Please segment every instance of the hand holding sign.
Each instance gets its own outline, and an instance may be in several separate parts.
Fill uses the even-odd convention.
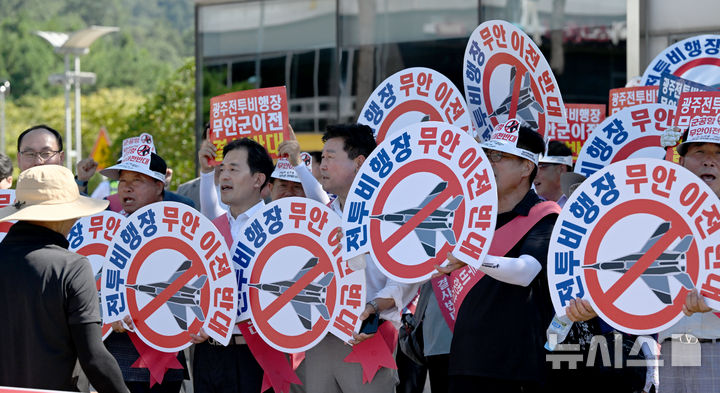
[[[661,137],[661,143],[662,147],[667,148],[676,146],[681,138],[683,133],[681,129],[677,127],[673,126],[666,129],[663,133]]]
[[[300,157],[301,153],[301,148],[299,143],[294,133],[292,126],[288,124],[287,128],[289,133],[289,138],[281,143],[278,148],[278,153],[280,157],[287,157],[288,160],[293,167],[300,165],[301,159]]]
[[[686,297],[686,301],[682,308],[684,315],[690,316],[697,312],[703,313],[712,311],[711,307],[708,307],[704,300],[702,296],[699,295],[697,289],[693,289]]]
[[[587,300],[579,299],[573,299],[569,301],[569,304],[566,308],[566,314],[569,319],[574,322],[582,321],[586,321],[598,316],[597,315],[591,305]]]
[[[606,322],[621,331],[633,334],[652,334],[672,326],[685,314],[710,311],[702,301],[714,308],[720,303],[717,245],[720,241],[720,216],[717,199],[707,184],[685,168],[664,160],[643,158],[624,160],[605,167],[592,175],[577,188],[567,202],[552,233],[548,254],[548,283],[556,313],[581,320],[588,309],[577,302],[578,297],[589,301],[594,311]],[[692,292],[696,287],[703,299]]]
[[[130,315],[126,315],[121,321],[115,321],[111,323],[112,330],[117,333],[124,333],[128,331],[134,331],[134,324]]]
[[[224,344],[229,342],[235,322],[237,303],[237,282],[231,259],[221,234],[213,224],[195,210],[185,205],[173,202],[158,202],[141,208],[128,217],[118,231],[106,254],[101,287],[103,315],[109,322],[123,320],[149,346],[162,352],[174,352],[189,346],[195,338],[191,336],[202,328],[217,341]],[[128,329],[116,324],[114,330]]]
[[[445,266],[436,265],[435,267],[438,273],[435,274],[431,277],[434,278],[439,277],[443,275],[449,275],[453,272],[466,266],[467,264],[455,258],[450,251],[447,255],[448,264]]]
[[[213,166],[211,164],[215,159],[216,155],[216,151],[215,147],[212,142],[207,139],[202,142],[202,143],[198,152],[198,160],[200,164],[202,173],[208,173],[214,170]]]
[[[492,169],[489,161],[474,139],[461,129],[446,123],[430,121],[411,125],[399,130],[381,143],[365,161],[356,176],[345,204],[343,228],[345,232],[344,258],[348,259],[369,252],[382,273],[398,282],[411,283],[427,280],[436,272],[436,266],[445,264],[447,253],[451,251],[465,262],[477,265],[485,257],[494,232],[497,197]]]

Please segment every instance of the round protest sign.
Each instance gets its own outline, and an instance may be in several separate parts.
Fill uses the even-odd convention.
[[[78,219],[72,228],[68,236],[69,250],[84,256],[88,259],[92,267],[98,293],[100,297],[102,269],[105,262],[105,257],[109,246],[112,242],[120,227],[125,220],[123,215],[110,211],[104,211],[95,215]],[[102,329],[103,341],[111,332],[111,325],[108,323],[103,323]]]
[[[380,143],[395,132],[411,124],[427,120],[444,122],[455,125],[465,131],[474,133],[466,103],[461,93],[451,81],[444,75],[434,70],[421,67],[415,67],[402,70],[392,75],[383,81],[367,99],[357,123],[365,124],[372,128],[377,142]]]
[[[574,172],[579,173],[587,177],[608,165],[629,158],[654,158],[661,159],[666,156],[666,151],[661,145],[661,137],[664,131],[673,124],[676,108],[663,104],[642,104],[623,109],[608,117],[594,129],[583,146],[576,161]]]
[[[548,63],[531,38],[513,24],[500,20],[492,20],[483,23],[474,30],[469,39],[465,52],[463,66],[465,94],[473,122],[481,139],[485,141],[490,139],[494,126],[515,117],[545,136],[546,130],[558,128],[553,123],[564,125],[566,116],[565,108],[558,84]]]
[[[214,225],[196,210],[186,205],[173,202],[158,202],[141,208],[128,217],[119,229],[108,249],[103,267],[101,292],[102,310],[107,323],[121,319],[126,315],[130,315],[135,325],[135,333],[148,345],[160,351],[171,352],[180,350],[190,345],[190,333],[197,334],[202,327],[209,336],[225,345],[229,342],[235,320],[237,303],[236,298],[237,284],[227,248],[220,233]]]
[[[363,270],[355,271],[349,269],[347,262],[341,260],[340,229],[340,217],[327,206],[306,198],[289,197],[280,199],[266,206],[252,217],[240,230],[240,238],[233,251],[233,259],[243,261],[247,272],[250,312],[253,324],[263,340],[276,349],[288,353],[302,352],[314,346],[329,332],[346,341],[350,340],[359,322],[358,316],[365,308],[365,276]]]
[[[716,86],[720,84],[720,47],[720,35],[701,35],[688,38],[678,42],[668,47],[651,61],[643,74],[641,84],[646,85],[659,85],[662,74],[667,73],[708,86]]]
[[[15,190],[9,189],[0,190],[0,208],[5,207],[9,205],[14,202],[15,198]],[[9,229],[15,221],[10,221],[8,222],[0,222],[0,241],[2,241],[6,235]]]
[[[682,317],[682,306],[689,291],[697,286],[709,306],[715,309],[720,303],[720,277],[712,272],[720,266],[717,246],[720,241],[720,215],[718,199],[709,187],[693,173],[672,162],[645,158],[626,160],[612,164],[596,172],[577,188],[567,202],[554,227],[548,254],[548,283],[556,314],[563,315],[570,299],[581,298],[588,299],[599,316],[620,331],[639,335],[656,333],[673,325]]]
[[[380,144],[366,160],[356,176],[345,203],[343,226],[345,234],[345,260],[364,253],[370,253],[380,270],[395,281],[410,283],[427,280],[435,271],[435,265],[447,264],[446,254],[451,251],[459,259],[475,267],[483,260],[490,246],[495,226],[497,199],[495,181],[490,163],[476,141],[461,129],[442,122],[423,122],[406,127]]]

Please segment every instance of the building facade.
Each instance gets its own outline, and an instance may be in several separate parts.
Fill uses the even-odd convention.
[[[521,27],[538,45],[552,67],[566,103],[607,103],[608,89],[624,86],[629,78],[641,74],[647,64],[666,46],[689,36],[717,31],[717,22],[711,20],[716,13],[702,11],[703,7],[720,8],[714,0],[697,0],[689,7],[674,0],[292,0],[254,0],[236,1],[196,0],[197,130],[208,120],[209,99],[215,95],[250,88],[287,85],[290,121],[296,131],[318,133],[328,124],[355,121],[368,96],[381,81],[401,69],[420,66],[431,68],[444,74],[462,91],[462,72],[463,56],[469,35],[483,20],[504,19]]]

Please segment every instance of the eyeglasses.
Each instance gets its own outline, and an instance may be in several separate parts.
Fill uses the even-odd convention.
[[[47,151],[37,152],[28,150],[19,153],[23,158],[28,159],[35,159],[39,158],[43,161],[47,161],[59,153],[61,151]]]
[[[501,152],[494,150],[484,150],[485,153],[489,160],[493,163],[497,163],[501,161],[502,159],[506,158],[510,158],[515,157],[510,155],[506,155]]]

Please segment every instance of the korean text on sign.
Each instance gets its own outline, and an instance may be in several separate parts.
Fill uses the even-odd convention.
[[[240,229],[239,239],[233,251],[232,259],[244,270],[248,295],[248,304],[253,325],[263,340],[276,349],[289,353],[301,352],[313,347],[329,332],[344,341],[350,340],[360,323],[359,316],[365,306],[365,271],[349,269],[348,261],[341,259],[340,218],[330,207],[309,199],[292,197],[279,199],[263,207]]]
[[[552,124],[565,124],[565,108],[559,86],[548,63],[531,38],[513,24],[499,20],[492,20],[483,23],[472,33],[467,44],[463,64],[465,93],[472,119],[481,140],[489,140],[494,126],[511,118],[517,118],[537,129],[541,134],[545,134]],[[515,86],[524,86],[520,90]]]
[[[266,148],[273,159],[278,158],[278,145],[290,135],[287,129],[288,121],[288,107],[286,90],[284,86],[241,91],[214,97],[210,100],[210,130],[209,139],[216,146],[217,154],[215,164],[222,161],[222,152],[225,145],[233,140],[247,137],[255,140]]]
[[[381,272],[396,281],[410,283],[428,279],[435,271],[435,265],[446,263],[446,254],[451,251],[462,260],[474,265],[481,261],[489,248],[494,229],[497,198],[494,179],[489,162],[475,140],[462,130],[445,123],[435,122],[425,122],[412,125],[382,142],[366,160],[356,176],[345,204],[343,223],[345,235],[344,259],[348,259],[369,252]]]
[[[426,117],[430,120],[443,121],[456,126],[468,132],[474,132],[468,113],[466,103],[461,93],[449,79],[442,74],[432,69],[420,67],[413,67],[396,72],[381,83],[370,96],[361,111],[358,122],[367,125],[372,128],[378,144],[397,131]]]
[[[589,176],[611,163],[628,158],[644,157],[661,159],[665,157],[665,151],[660,144],[660,138],[666,128],[671,127],[675,114],[675,109],[670,106],[659,104],[642,104],[626,108],[607,118],[594,129],[583,146],[576,162],[574,171],[585,176]]]
[[[193,208],[176,202],[159,202],[145,206],[126,218],[107,250],[103,271],[101,290],[103,314],[109,322],[120,320],[127,314],[134,319],[136,333],[148,345],[160,351],[171,352],[185,348],[191,344],[190,337],[186,332],[196,333],[201,328],[211,337],[224,344],[229,341],[235,321],[237,304],[237,283],[227,247],[215,225]],[[160,303],[156,302],[146,303],[147,297],[165,300]],[[166,304],[171,313],[162,312],[162,304]]]
[[[609,93],[609,114],[612,115],[625,108],[642,104],[646,104],[657,103],[658,91],[658,86],[638,86],[636,87],[632,87],[611,89]]]
[[[553,123],[544,136],[550,140],[557,140],[565,143],[572,151],[574,160],[576,160],[581,150],[583,145],[591,133],[599,124],[605,120],[605,105],[599,104],[566,104],[567,120],[566,124]]]

